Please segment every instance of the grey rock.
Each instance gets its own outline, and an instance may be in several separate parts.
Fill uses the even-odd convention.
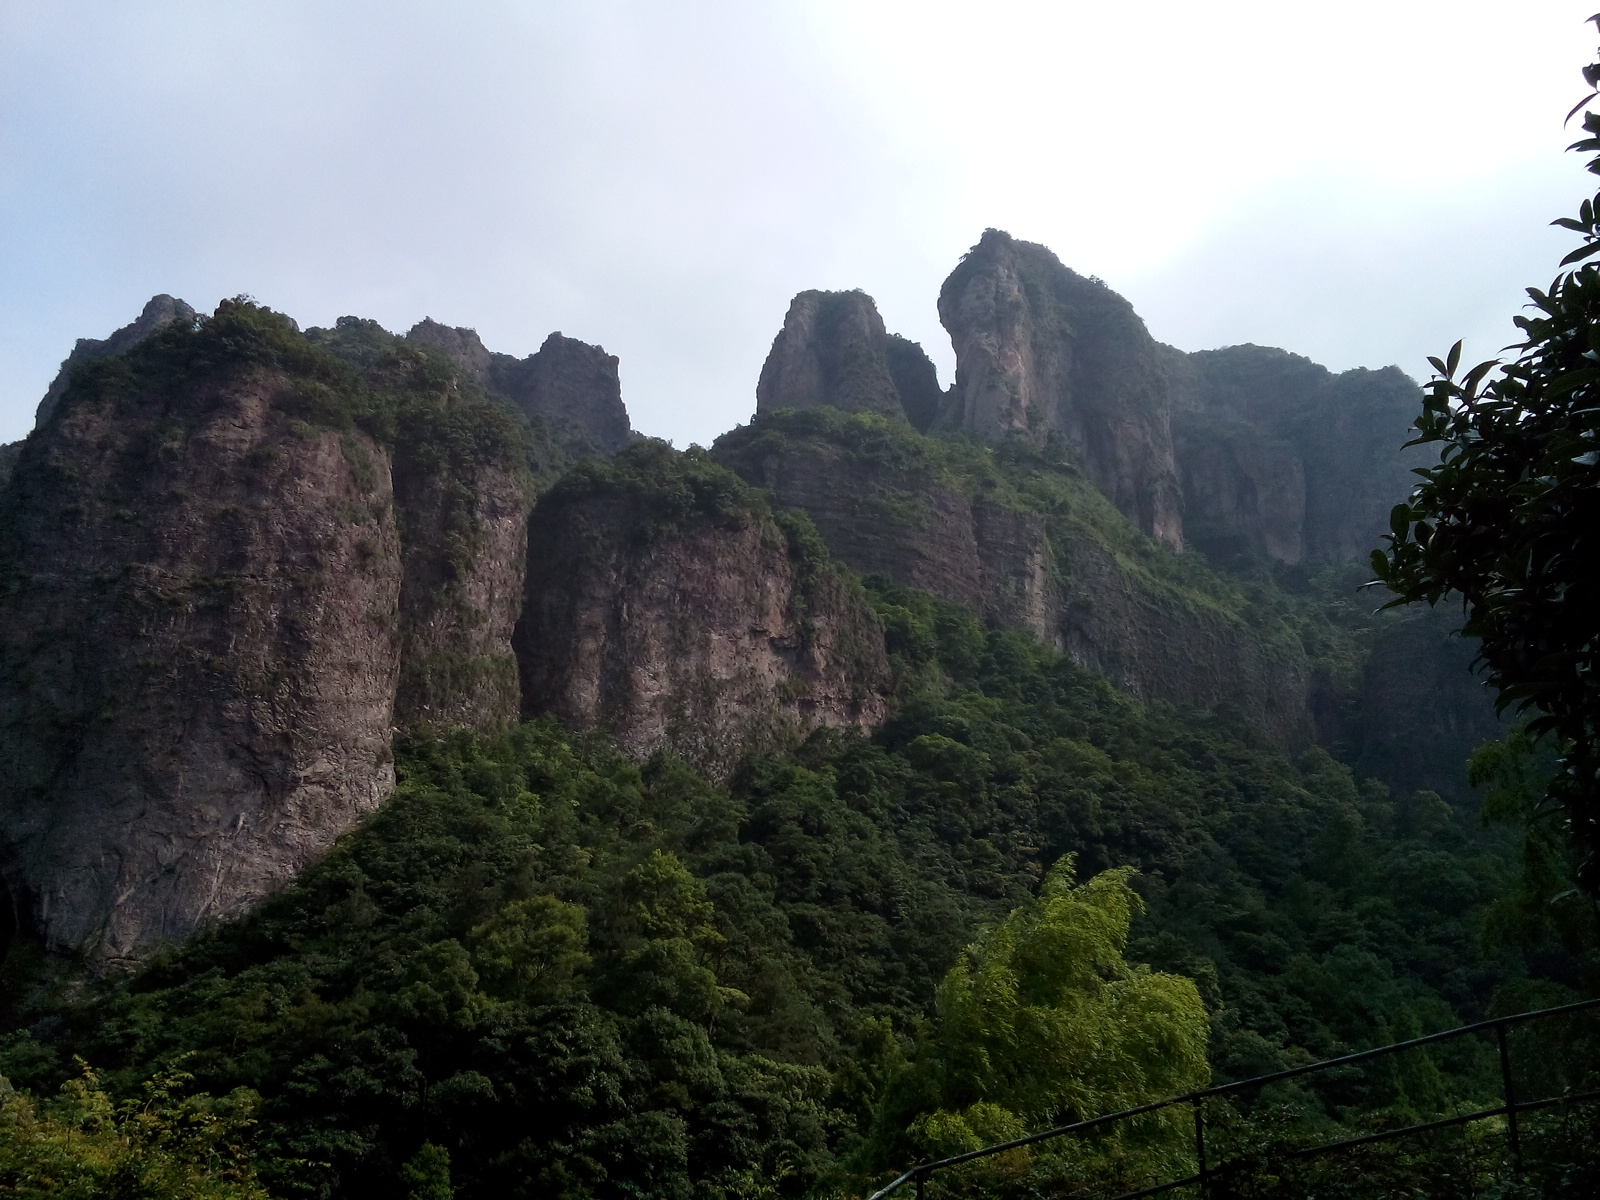
[[[881,629],[861,589],[826,561],[811,560],[753,497],[736,508],[663,517],[660,501],[619,481],[570,479],[542,498],[530,520],[526,606],[516,641],[527,715],[553,713],[578,728],[603,727],[628,753],[641,758],[668,746],[715,777],[725,777],[745,751],[793,745],[817,726],[870,729],[885,717],[888,671]],[[646,444],[627,453],[640,458],[673,451]],[[725,494],[743,491],[729,475]]]
[[[83,394],[28,442],[6,497],[0,619],[0,818],[18,902],[49,948],[104,963],[129,962],[159,943],[182,940],[207,921],[240,914],[324,853],[339,834],[384,802],[394,783],[389,731],[398,664],[395,615],[402,576],[385,450],[359,434],[292,433],[273,411],[295,381],[269,372],[186,395],[176,408],[160,388],[138,395]]]
[[[1177,550],[1183,545],[1181,502],[1170,432],[1170,384],[1162,353],[1129,303],[1097,280],[1083,278],[1062,265],[1048,249],[990,229],[948,277],[939,293],[939,316],[952,338],[957,357],[956,381],[936,428],[966,431],[992,443],[1016,436],[1041,446],[1053,436],[1062,438],[1096,483],[1141,529]]]

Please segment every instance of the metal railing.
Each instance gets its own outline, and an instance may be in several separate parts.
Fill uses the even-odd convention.
[[[1203,1106],[1206,1101],[1452,1039],[1493,1031],[1497,1045],[1503,1102],[1498,1106],[1353,1138],[1285,1151],[1284,1158],[1304,1158],[1502,1116],[1506,1117],[1508,1141],[1517,1172],[1522,1172],[1522,1146],[1518,1115],[1559,1105],[1600,1100],[1600,1089],[1521,1101],[1516,1096],[1506,1030],[1512,1025],[1600,1007],[1600,997],[1565,1005],[1496,1018],[1417,1038],[1141,1105],[1130,1109],[1058,1127],[1002,1143],[912,1167],[867,1199],[882,1200],[909,1184],[915,1184],[918,1200],[923,1196],[924,1184],[935,1172],[1069,1135],[1080,1135],[1140,1116],[1186,1104],[1193,1106],[1196,1174],[1118,1196],[1114,1200],[1137,1200],[1182,1187],[1198,1186],[1204,1196],[1209,1182],[1225,1164],[1208,1165]]]

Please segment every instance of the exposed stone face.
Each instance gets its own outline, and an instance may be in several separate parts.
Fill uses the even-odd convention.
[[[1058,619],[1062,604],[1057,568],[1044,519],[1041,515],[979,500],[972,505],[974,539],[979,558],[983,601],[980,612],[1002,627],[1023,630],[1058,650],[1064,647]]]
[[[73,350],[60,369],[37,408],[35,426],[40,429],[46,424],[70,381],[73,371],[82,364],[124,353],[173,321],[193,321],[197,315],[194,309],[183,301],[166,294],[159,294],[151,299],[134,322],[117,330],[105,339],[78,339]]]
[[[897,390],[904,415],[919,432],[929,432],[945,402],[945,393],[939,386],[936,367],[920,344],[896,334],[890,334],[886,346],[888,368]]]
[[[577,472],[541,500],[530,521],[526,610],[516,638],[528,715],[553,713],[578,727],[602,726],[636,757],[669,746],[714,775],[724,775],[747,748],[787,744],[815,726],[870,728],[885,716],[888,673],[881,629],[861,591],[786,531],[730,476],[705,462],[692,467],[699,480],[711,473],[710,491],[735,500],[675,510],[652,480],[675,477],[680,468],[667,448],[648,445],[625,455],[627,476]]]
[[[519,404],[530,417],[548,421],[558,434],[575,443],[574,449],[609,455],[621,451],[631,440],[631,425],[621,397],[617,358],[595,346],[555,333],[550,334],[536,354],[515,364],[496,358],[494,378],[498,387]]]
[[[713,453],[749,482],[765,488],[778,506],[798,508],[810,517],[835,557],[861,573],[881,572],[897,582],[973,608],[996,625],[1026,631],[1136,696],[1206,707],[1230,705],[1285,747],[1303,744],[1310,734],[1308,667],[1298,640],[1254,627],[1201,597],[1181,598],[1153,581],[1099,539],[1100,523],[1122,520],[1111,512],[1079,519],[1067,507],[1053,520],[940,468],[938,443],[863,417],[845,418],[820,413],[767,416],[718,440]]]
[[[1169,425],[1170,387],[1162,353],[1130,305],[1103,284],[1067,270],[1047,249],[990,229],[947,279],[939,296],[939,313],[958,355],[956,381],[937,427],[967,431],[994,443],[1016,436],[1041,445],[1053,435],[1062,437],[1099,487],[1146,532],[1176,549],[1182,548],[1181,506]]]
[[[621,397],[617,358],[598,347],[552,332],[536,354],[520,359],[486,350],[475,330],[445,326],[427,318],[407,332],[406,339],[447,359],[468,379],[519,406],[531,419],[547,428],[556,441],[573,454],[617,454],[632,438],[629,416]]]
[[[1060,646],[1076,663],[1100,674],[1125,691],[1146,700],[1164,700],[1211,709],[1223,705],[1242,713],[1253,726],[1285,748],[1302,747],[1311,735],[1310,678],[1303,650],[1296,642],[1274,638],[1223,612],[1180,602],[1147,585],[1095,539],[1067,528],[1056,531],[1054,550],[1061,565],[1059,629]]]
[[[405,334],[405,340],[449,359],[468,378],[485,387],[491,386],[491,374],[492,356],[474,329],[446,326],[429,318],[425,318]]]
[[[761,372],[757,388],[757,411],[828,406],[845,411],[872,411],[892,415],[905,415],[889,359],[889,337],[872,298],[860,291],[831,292],[811,290],[796,295]]]
[[[520,692],[511,636],[522,607],[529,497],[525,483],[503,465],[479,464],[471,472],[428,472],[399,454],[394,469],[395,506],[405,533],[403,579],[399,601],[401,665],[394,708],[396,725],[416,730],[461,727],[492,729],[516,722],[520,712]]]
[[[19,900],[50,948],[125,961],[156,942],[182,939],[207,920],[239,913],[322,855],[337,835],[382,803],[393,786],[389,728],[399,660],[395,634],[402,565],[384,450],[360,434],[290,428],[277,406],[296,381],[270,370],[174,393],[158,384],[129,395],[71,395],[46,430],[28,441],[5,503],[5,592],[0,597],[0,814]]]
[[[778,507],[802,511],[813,521],[835,557],[860,574],[880,572],[900,582],[979,610],[983,606],[984,592],[970,500],[961,490],[940,481],[925,463],[907,463],[905,473],[886,471],[881,463],[826,438],[782,440],[768,447],[738,447],[737,431],[716,443],[717,456],[749,482],[765,489]]]
[[[1199,413],[1179,413],[1173,419],[1173,435],[1183,494],[1185,532],[1189,544],[1225,559],[1245,547],[1254,548],[1280,562],[1295,564],[1305,559],[1306,478],[1299,454],[1293,444],[1265,435],[1258,426]]]
[[[1402,449],[1421,401],[1417,385],[1396,368],[1373,371],[1358,369],[1336,375],[1303,357],[1280,350],[1247,345],[1188,355],[1173,374],[1184,381],[1175,390],[1179,406],[1173,422],[1184,489],[1185,519],[1213,538],[1234,539],[1282,562],[1364,560],[1387,529],[1389,510],[1407,496],[1413,480],[1409,470],[1427,461],[1422,448]]]

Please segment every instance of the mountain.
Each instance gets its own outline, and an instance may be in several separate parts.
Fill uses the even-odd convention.
[[[1378,613],[1361,565],[1418,458],[1401,448],[1419,390],[1396,369],[1334,373],[1289,352],[1245,345],[1189,355],[1155,341],[1127,301],[1035,246],[991,229],[953,271],[938,299],[958,362],[948,389],[921,347],[890,332],[864,292],[801,292],[772,343],[749,423],[685,452],[631,430],[614,355],[554,332],[526,358],[490,352],[474,331],[426,319],[401,336],[353,315],[311,330],[242,299],[204,317],[166,296],[108,340],[78,343],[30,436],[0,459],[0,917],[0,1076],[43,1097],[90,1061],[119,1098],[179,1060],[217,1112],[255,1113],[259,1172],[277,1192],[361,1200],[407,1193],[425,1166],[462,1196],[793,1195],[851,1190],[937,1148],[906,1090],[940,1035],[939,987],[972,941],[1030,902],[1049,872],[1132,870],[1127,955],[1190,986],[1205,1005],[1214,1078],[1238,1079],[1579,992],[1593,956],[1515,941],[1515,845],[1479,822],[1463,760],[1503,731],[1444,613]],[[1474,1107],[1500,1083],[1494,1062],[1476,1059],[1297,1099],[1311,1121],[1359,1132],[1375,1114]]]

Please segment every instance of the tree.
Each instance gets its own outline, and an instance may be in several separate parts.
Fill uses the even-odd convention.
[[[1417,471],[1423,480],[1392,514],[1388,546],[1371,554],[1377,578],[1396,595],[1385,607],[1459,597],[1464,609],[1460,633],[1480,639],[1479,665],[1501,708],[1530,714],[1529,732],[1555,743],[1560,765],[1547,790],[1545,814],[1565,823],[1580,852],[1579,881],[1591,894],[1600,892],[1600,481],[1600,265],[1591,260],[1600,252],[1600,194],[1582,203],[1577,217],[1552,222],[1581,235],[1584,243],[1561,260],[1562,271],[1546,291],[1528,289],[1533,313],[1513,319],[1524,336],[1512,363],[1482,362],[1457,379],[1462,351],[1459,341],[1443,361],[1435,357],[1413,443],[1440,447],[1438,464]],[[1585,137],[1569,149],[1593,154],[1587,170],[1600,173],[1600,113],[1584,113]],[[1582,71],[1591,90],[1600,85],[1599,61]],[[1594,90],[1569,113],[1569,119],[1600,95]]]
[[[1124,961],[1131,918],[1143,903],[1128,883],[1133,868],[1115,868],[1076,886],[1071,854],[1050,869],[1038,898],[1015,909],[983,939],[965,950],[938,990],[936,1019],[911,1065],[891,1089],[881,1112],[879,1136],[899,1155],[914,1149],[922,1158],[941,1157],[1205,1087],[1210,1083],[1207,1012],[1192,980]],[[1117,1129],[1090,1148],[1070,1138],[1040,1147],[1043,1154],[1105,1173],[1107,1156],[1137,1173],[1190,1169],[1188,1113],[1174,1110]],[[1008,1167],[1036,1171],[1042,1164],[1016,1161]],[[908,1132],[911,1146],[893,1144]],[[1059,1174],[1062,1162],[1045,1168]]]

